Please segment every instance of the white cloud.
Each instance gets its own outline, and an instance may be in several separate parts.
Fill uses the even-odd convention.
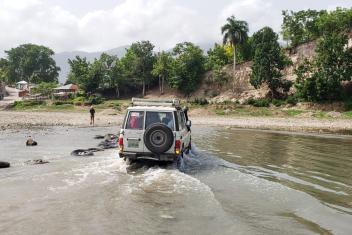
[[[246,21],[249,23],[249,27],[250,33],[252,33],[266,26],[273,28],[277,33],[280,31],[281,21],[282,21],[281,10],[282,9],[278,8],[269,1],[261,0],[242,0],[238,1],[235,1],[228,6],[224,8],[221,14],[220,18],[223,22],[228,16],[234,15],[237,19]]]
[[[2,35],[0,46],[0,51],[25,43],[34,43],[46,45],[57,51],[72,50],[84,50],[91,51],[107,49],[131,43],[138,40],[149,40],[163,49],[171,48],[175,43],[189,40],[195,42],[214,41],[219,35],[217,26],[208,18],[191,9],[177,5],[174,0],[125,0],[111,9],[91,11],[79,16],[59,6],[52,6],[42,0],[0,0],[0,31]]]

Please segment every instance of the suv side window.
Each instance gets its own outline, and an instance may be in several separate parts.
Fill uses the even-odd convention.
[[[182,112],[177,112],[178,119],[179,125],[179,129],[181,130],[185,129],[186,125],[185,127],[185,120],[184,116]]]
[[[129,114],[128,119],[127,117],[126,129],[137,129],[135,130],[141,129],[139,130],[143,129],[144,117],[144,111],[130,111]]]

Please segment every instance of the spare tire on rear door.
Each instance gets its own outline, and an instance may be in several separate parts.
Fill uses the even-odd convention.
[[[174,139],[173,133],[171,129],[167,126],[164,124],[160,123],[156,123],[151,125],[146,129],[144,136],[144,142],[146,147],[152,152],[158,154],[164,153],[168,151],[171,147],[173,145]]]

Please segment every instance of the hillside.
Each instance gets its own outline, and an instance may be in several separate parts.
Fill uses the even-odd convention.
[[[266,96],[268,89],[264,86],[260,89],[256,90],[249,82],[250,78],[252,61],[236,64],[236,71],[234,76],[233,73],[233,65],[228,65],[223,68],[230,78],[228,82],[221,87],[217,86],[212,83],[213,75],[211,71],[205,74],[202,83],[197,91],[192,94],[193,97],[202,97],[207,98],[216,103],[226,101],[237,101],[242,103],[249,98],[261,98]],[[285,69],[283,73],[285,79],[293,81],[295,80],[294,69],[299,64],[306,58],[310,59],[314,57],[315,53],[316,41],[303,44],[293,49],[286,51],[287,56],[293,61],[293,65]]]

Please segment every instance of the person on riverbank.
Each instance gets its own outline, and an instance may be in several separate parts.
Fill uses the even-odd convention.
[[[89,111],[90,111],[91,118],[90,121],[90,125],[93,125],[94,126],[95,112],[95,110],[93,106],[91,106]]]

